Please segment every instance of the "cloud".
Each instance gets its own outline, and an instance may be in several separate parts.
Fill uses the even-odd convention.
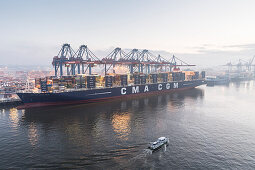
[[[250,50],[255,50],[255,44],[245,44],[229,45],[215,45],[209,44],[205,44],[201,46],[192,47],[190,48],[196,51],[194,52],[203,53],[225,53],[238,52]]]
[[[200,46],[190,47],[190,51],[194,51],[193,52],[187,53],[181,53],[175,54],[178,56],[191,63],[193,63],[197,65],[207,67],[218,66],[223,65],[229,62],[234,63],[238,63],[239,59],[241,59],[245,61],[249,61],[255,54],[255,44],[246,44],[226,45],[221,45],[205,44]]]
[[[255,49],[255,44],[240,44],[236,45],[232,45],[224,46],[222,47],[233,48],[240,48],[244,50],[247,49]]]

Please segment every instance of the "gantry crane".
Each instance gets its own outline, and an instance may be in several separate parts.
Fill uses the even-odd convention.
[[[58,55],[53,58],[53,62],[52,63],[55,68],[55,77],[56,75],[57,77],[58,69],[61,69],[59,70],[60,72],[60,76],[63,76],[63,65],[67,64],[66,63],[69,59],[69,58],[73,57],[74,53],[73,49],[70,46],[70,44],[63,44],[63,45],[58,54]],[[69,70],[67,70],[67,73],[69,73]]]
[[[91,50],[90,52],[89,48],[85,45],[81,45],[76,52],[71,48],[70,44],[63,44],[57,56],[54,57],[52,63],[55,68],[55,76],[64,76],[63,70],[63,66],[67,67],[67,75],[76,75],[76,69],[78,74],[84,74],[88,72],[90,76],[92,73],[92,67],[96,65],[104,65],[105,76],[111,67],[115,68],[116,65],[127,66],[131,74],[135,72],[142,73],[146,73],[148,74],[152,72],[157,72],[158,68],[163,69],[161,68],[165,66],[165,72],[169,66],[169,71],[180,66],[194,66],[196,65],[191,65],[181,60],[174,56],[169,60],[166,59],[160,55],[156,56],[152,54],[149,50],[145,49],[141,51],[137,49],[132,49],[130,52],[126,53],[120,48],[116,48],[108,55],[100,60]],[[177,64],[177,61],[181,62],[181,64]]]
[[[241,73],[239,72],[242,72],[244,69],[245,66],[245,71],[251,71],[253,65],[254,67],[255,65],[252,64],[254,60],[255,56],[252,57],[254,58],[252,58],[248,61],[241,59],[240,58],[237,64],[233,64],[230,62],[225,65],[222,66],[228,66],[228,71],[229,73],[233,71],[233,67],[236,67],[237,69],[236,68],[237,72]],[[254,68],[254,74],[255,72],[255,66]]]

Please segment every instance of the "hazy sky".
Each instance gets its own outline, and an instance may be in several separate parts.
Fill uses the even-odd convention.
[[[0,0],[0,64],[35,64],[50,65],[53,56],[57,54],[60,48],[63,43],[70,43],[75,50],[82,44],[87,44],[91,50],[100,55],[103,51],[107,51],[114,47],[120,47],[129,49],[134,48],[166,51],[171,54],[175,54],[191,63],[202,65],[223,64],[230,59],[234,61],[240,58],[248,59],[255,55],[255,0],[125,0],[93,0],[89,1],[75,0],[71,1],[59,0]]]

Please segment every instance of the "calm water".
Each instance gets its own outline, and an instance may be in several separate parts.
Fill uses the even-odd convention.
[[[162,95],[158,96],[97,104],[21,110],[14,108],[0,110],[0,168],[76,168],[133,169],[137,168],[152,169],[166,168],[171,169],[255,169],[255,82],[251,81],[227,86],[208,87],[204,86],[183,92]],[[166,136],[170,138],[170,145],[152,154],[146,149],[148,142],[154,141],[161,136]]]

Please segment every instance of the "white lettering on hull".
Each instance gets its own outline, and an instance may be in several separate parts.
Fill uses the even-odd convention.
[[[132,93],[139,93],[139,86],[135,86],[137,87],[132,87]]]
[[[130,88],[132,89],[131,90],[132,94],[139,93],[140,93],[140,89],[138,88],[141,86],[134,86]],[[127,93],[127,88],[121,88],[121,95],[126,95]],[[171,88],[171,84],[170,83],[166,83],[164,86],[166,90],[172,89]],[[143,90],[144,94],[145,92],[149,92],[150,90],[149,91],[149,86],[147,85],[145,85]],[[163,84],[158,84],[157,86],[157,90],[163,90]],[[177,83],[173,83],[173,87],[172,88],[177,89],[175,88],[179,88],[179,86],[178,81]]]
[[[178,88],[178,83],[174,83],[173,86],[173,88]]]
[[[126,94],[126,88],[121,88],[121,94],[124,95]]]
[[[162,84],[158,84],[158,90],[162,90]]]
[[[170,83],[168,83],[167,82],[166,87],[167,90],[170,89]]]
[[[149,91],[147,84],[144,89],[144,93],[145,92]]]

